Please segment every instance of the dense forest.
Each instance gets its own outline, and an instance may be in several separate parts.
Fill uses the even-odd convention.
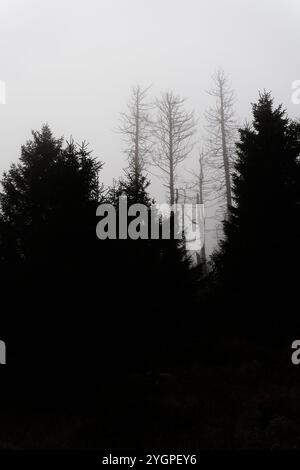
[[[237,130],[232,118],[232,92],[223,71],[215,75],[216,107],[207,113],[210,136],[203,151],[199,152],[199,168],[191,172],[191,178],[183,185],[177,173],[179,165],[187,160],[194,146],[195,120],[192,112],[186,110],[184,100],[169,91],[150,106],[146,99],[147,91],[135,86],[127,111],[123,114],[119,131],[125,142],[124,174],[116,176],[111,187],[102,182],[103,161],[91,152],[89,145],[55,136],[48,124],[33,132],[31,139],[22,146],[20,158],[3,174],[0,205],[1,334],[7,345],[7,367],[1,388],[5,428],[0,429],[0,440],[22,448],[136,448],[160,446],[214,448],[263,448],[299,446],[300,415],[297,403],[300,383],[290,359],[292,340],[296,339],[299,329],[297,305],[300,255],[300,121],[290,119],[282,106],[276,104],[270,93],[262,92],[252,107],[252,120]],[[121,238],[100,240],[96,233],[99,205],[112,205],[118,215],[120,198],[126,196],[128,205],[142,204],[150,209],[154,201],[149,189],[153,167],[162,176],[169,204],[191,202],[213,207],[220,238],[211,255],[206,252],[204,240],[197,254],[188,251],[185,238],[176,238],[176,214],[171,212],[171,235],[169,239],[140,239]],[[154,222],[160,227],[167,222],[158,215]],[[54,424],[50,415],[59,416],[60,426]]]

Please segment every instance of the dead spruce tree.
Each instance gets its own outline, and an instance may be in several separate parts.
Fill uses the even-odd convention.
[[[158,168],[161,172],[161,177],[168,192],[169,203],[172,207],[176,200],[176,187],[177,169],[178,165],[186,159],[192,150],[194,145],[193,139],[196,129],[194,116],[194,112],[188,112],[185,108],[185,99],[175,95],[171,92],[165,92],[160,99],[156,99],[155,106],[156,107],[157,117],[152,127],[156,145],[155,149],[152,156],[154,166]]]
[[[210,213],[215,206],[216,200],[211,180],[208,178],[209,168],[209,154],[202,149],[198,154],[198,165],[193,169],[187,171],[190,176],[189,181],[185,182],[184,192],[186,200],[193,204],[197,203],[198,219],[200,221],[199,225],[200,239],[202,243],[200,252],[197,257],[197,265],[202,264],[203,268],[203,274],[208,274],[208,265],[206,251],[206,240],[207,234],[215,229],[211,227],[211,221],[215,220],[215,216]]]
[[[234,108],[235,96],[228,77],[221,68],[213,75],[213,87],[208,93],[215,98],[215,105],[207,110],[205,114],[206,122],[206,129],[208,133],[209,171],[208,173],[214,192],[216,200],[226,200],[225,216],[232,205],[231,184],[231,173],[234,154],[234,146],[237,129],[235,118]]]
[[[207,271],[207,264],[205,244],[205,233],[206,229],[205,212],[206,197],[205,184],[205,154],[203,151],[199,153],[198,165],[199,163],[198,169],[189,171],[192,177],[192,180],[188,188],[192,194],[194,193],[192,201],[194,202],[196,200],[198,210],[202,209],[202,213],[198,215],[199,219],[199,224],[200,238],[202,241],[202,245],[200,255],[200,260],[198,260],[198,265],[201,261],[204,264],[205,272]]]
[[[142,89],[139,85],[132,88],[132,92],[127,107],[127,111],[121,114],[121,124],[118,131],[123,135],[124,141],[126,142],[125,153],[127,157],[129,165],[129,170],[137,179],[141,176],[149,158],[150,152],[152,147],[151,138],[150,119],[149,115],[151,107],[146,101],[149,88]]]

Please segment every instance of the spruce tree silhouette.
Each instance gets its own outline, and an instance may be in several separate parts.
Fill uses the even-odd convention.
[[[270,93],[264,92],[260,96],[257,104],[253,105],[253,123],[240,130],[240,140],[237,144],[237,161],[233,178],[234,203],[228,220],[224,222],[225,239],[221,243],[219,250],[215,252],[213,258],[219,283],[222,287],[224,295],[230,300],[231,307],[236,307],[239,311],[239,316],[243,319],[243,311],[248,307],[251,311],[251,318],[256,314],[268,321],[276,322],[276,315],[272,308],[277,305],[284,307],[291,306],[292,297],[295,300],[299,255],[299,201],[300,180],[299,174],[300,136],[300,123],[290,120],[281,106],[275,107]],[[283,316],[281,311],[278,320]]]
[[[188,302],[188,291],[191,282],[190,263],[185,250],[184,241],[175,238],[176,225],[173,218],[163,220],[153,207],[155,201],[151,199],[148,192],[149,180],[143,175],[136,175],[133,170],[128,170],[115,188],[111,189],[110,196],[112,202],[118,210],[119,197],[126,196],[128,207],[134,204],[144,204],[148,209],[147,219],[148,239],[126,240],[118,240],[113,251],[115,259],[114,264],[122,266],[122,281],[119,285],[119,292],[123,292],[119,298],[122,305],[120,311],[127,311],[126,322],[131,318],[131,328],[140,334],[139,328],[143,330],[143,335],[161,332],[163,335],[167,329],[178,328],[176,317],[182,316],[181,305]],[[171,239],[162,239],[162,224],[168,224],[171,228]],[[151,239],[151,229],[160,234],[158,239]],[[151,207],[155,215],[151,218],[150,211]],[[128,216],[128,227],[132,218]]]
[[[103,188],[99,185],[98,175],[103,165],[92,156],[85,143],[78,147],[72,139],[65,146],[62,138],[55,139],[48,125],[44,125],[41,130],[32,132],[32,139],[23,146],[19,163],[12,165],[9,171],[4,174],[2,181],[3,190],[0,195],[1,217],[1,276],[4,311],[9,312],[2,320],[10,332],[17,330],[23,333],[20,337],[30,339],[33,349],[36,342],[35,357],[31,358],[32,362],[46,360],[45,353],[50,362],[64,362],[64,354],[72,349],[70,345],[71,338],[77,338],[78,331],[93,321],[89,304],[94,285],[99,281],[95,234],[95,212],[97,204],[101,199]],[[81,354],[77,348],[71,352],[75,358]],[[19,346],[22,356],[22,341]],[[59,358],[54,358],[56,350]],[[85,312],[85,321],[82,320]]]
[[[117,293],[114,303],[114,309],[118,313],[119,329],[119,333],[123,335],[125,326],[129,330],[137,327],[136,322],[137,318],[143,318],[144,312],[145,291],[144,287],[147,282],[149,263],[147,262],[149,247],[149,240],[140,238],[136,240],[131,240],[128,234],[126,239],[119,238],[119,202],[120,198],[126,199],[126,209],[130,208],[135,204],[141,204],[148,208],[151,206],[151,199],[148,194],[147,189],[150,184],[146,177],[140,174],[136,174],[133,170],[127,170],[124,177],[117,182],[114,188],[111,188],[108,195],[109,202],[115,207],[117,220],[117,240],[109,240],[111,256],[110,271],[110,281]],[[127,232],[130,223],[135,217],[127,216]],[[116,273],[120,274],[116,278]],[[149,222],[145,219],[144,223]]]

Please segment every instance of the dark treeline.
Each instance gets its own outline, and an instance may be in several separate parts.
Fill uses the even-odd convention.
[[[119,197],[126,196],[129,205],[139,203],[150,207],[152,202],[147,191],[149,183],[146,177],[129,169],[112,188],[106,188],[101,182],[101,171],[103,164],[92,155],[84,142],[81,146],[54,137],[48,125],[44,125],[40,132],[34,131],[31,139],[22,148],[20,160],[2,178],[1,209],[1,265],[0,270],[2,290],[2,331],[15,342],[10,360],[17,365],[23,363],[30,367],[77,369],[80,365],[87,370],[93,367],[106,368],[125,365],[130,368],[143,361],[146,345],[150,336],[155,336],[183,325],[184,309],[193,294],[193,277],[183,245],[180,240],[99,240],[96,235],[96,211],[99,204],[113,204],[118,212]],[[28,357],[28,343],[32,355]]]
[[[237,157],[232,179],[234,200],[224,223],[224,238],[212,257],[209,277],[204,280],[199,270],[191,268],[183,243],[177,240],[99,240],[96,236],[96,211],[99,203],[111,203],[118,209],[118,198],[126,194],[129,204],[142,203],[150,207],[152,202],[148,191],[149,179],[137,165],[131,165],[112,188],[106,188],[101,181],[102,162],[95,157],[84,143],[80,146],[54,136],[46,124],[40,132],[34,131],[31,139],[22,147],[20,159],[2,177],[0,230],[1,326],[7,337],[15,341],[11,359],[16,365],[30,363],[47,369],[45,364],[65,370],[89,369],[100,370],[105,366],[138,367],[148,360],[152,345],[160,337],[182,332],[201,335],[208,328],[232,326],[258,329],[263,328],[293,327],[299,322],[292,302],[296,300],[299,263],[300,156],[300,123],[288,119],[282,107],[276,108],[270,95],[264,92],[253,107],[253,122],[241,129],[236,148]]]

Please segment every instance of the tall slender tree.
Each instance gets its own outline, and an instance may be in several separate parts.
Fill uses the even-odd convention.
[[[251,294],[251,298],[256,300],[261,293],[270,302],[278,297],[286,303],[295,290],[299,262],[300,214],[300,167],[299,163],[300,147],[300,123],[289,120],[282,106],[275,107],[271,95],[265,92],[260,95],[258,102],[253,105],[253,122],[240,130],[240,139],[237,145],[237,160],[233,177],[233,190],[235,205],[230,211],[230,217],[224,224],[225,239],[221,243],[220,249],[213,256],[219,279],[227,292],[233,291]]]
[[[121,114],[121,124],[119,128],[120,133],[123,135],[126,145],[125,150],[129,166],[130,173],[138,181],[149,160],[152,147],[151,137],[150,114],[151,105],[147,101],[147,93],[150,88],[141,88],[138,84],[132,88],[132,92],[127,107],[127,111]]]
[[[198,165],[197,169],[189,170],[188,172],[192,178],[186,185],[185,191],[188,193],[188,200],[193,203],[197,202],[198,212],[198,227],[200,239],[202,244],[201,249],[197,256],[198,264],[203,264],[203,270],[206,275],[207,271],[206,240],[206,234],[207,230],[206,223],[206,209],[209,205],[211,201],[211,192],[210,183],[207,179],[206,171],[207,163],[207,154],[203,151],[199,152]]]
[[[194,112],[186,111],[185,106],[186,100],[176,95],[172,92],[166,92],[156,102],[157,118],[153,126],[153,132],[156,142],[156,147],[153,153],[153,163],[161,172],[161,176],[164,182],[164,186],[167,188],[169,201],[171,206],[176,202],[176,187],[177,169],[179,164],[186,160],[192,150],[194,145],[193,138],[196,131]]]
[[[208,92],[215,100],[215,104],[206,111],[205,116],[207,124],[206,126],[208,133],[208,144],[210,172],[210,177],[213,182],[216,195],[218,199],[225,197],[227,213],[232,204],[231,183],[231,175],[232,165],[234,158],[234,146],[236,135],[237,127],[235,118],[234,107],[235,96],[228,77],[221,68],[213,75],[213,84],[212,89]]]

